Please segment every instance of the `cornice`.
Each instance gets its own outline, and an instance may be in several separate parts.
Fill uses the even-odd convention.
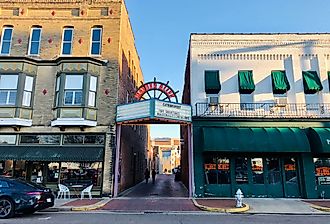
[[[10,4],[14,3],[25,4],[36,4],[40,3],[49,4],[85,4],[89,5],[98,4],[110,3],[117,2],[121,2],[124,0],[0,0],[0,3],[5,3]]]
[[[329,35],[329,40],[307,40],[309,39],[303,40],[192,40],[191,42],[191,46],[194,47],[222,47],[226,48],[235,47],[245,47],[264,48],[277,47],[290,48],[313,47],[330,47],[330,37]]]

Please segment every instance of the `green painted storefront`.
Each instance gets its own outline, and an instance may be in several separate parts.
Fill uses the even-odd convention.
[[[320,198],[323,194],[325,198],[330,198],[330,153],[330,122],[325,122],[321,120],[309,119],[291,120],[275,119],[270,121],[256,120],[247,121],[233,118],[229,121],[225,119],[193,118],[193,148],[195,193],[196,197],[233,197],[237,189],[241,189],[246,197],[283,197]]]

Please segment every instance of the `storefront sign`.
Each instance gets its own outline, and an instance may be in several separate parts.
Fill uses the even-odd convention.
[[[316,170],[316,175],[319,176],[330,176],[330,167],[317,167]]]
[[[155,99],[141,101],[129,104],[117,106],[117,115],[116,122],[125,122],[144,119],[151,120],[156,120],[160,122],[161,119],[164,123],[169,122],[181,121],[179,122],[191,122],[191,106],[182,104],[174,103],[166,101],[162,101]]]
[[[185,105],[173,103],[162,101],[155,101],[155,117],[172,119],[175,120],[187,121],[190,122],[191,120],[191,107],[187,105]]]
[[[322,177],[318,177],[318,184],[321,185],[330,185],[330,176],[320,176]]]

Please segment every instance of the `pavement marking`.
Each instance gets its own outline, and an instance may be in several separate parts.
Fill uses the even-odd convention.
[[[43,218],[38,218],[38,220],[48,220],[52,218],[50,217],[41,217]]]

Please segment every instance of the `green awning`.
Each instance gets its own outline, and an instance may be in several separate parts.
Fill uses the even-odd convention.
[[[309,142],[304,132],[298,128],[203,128],[203,147],[204,151],[215,151],[238,152],[310,152]]]
[[[272,71],[271,73],[272,81],[273,93],[276,94],[283,94],[290,90],[290,85],[287,78],[285,71]]]
[[[323,88],[323,87],[320,80],[318,75],[316,71],[302,71],[303,79],[304,90],[305,94],[313,94],[317,92],[322,90]]]
[[[205,71],[205,90],[206,94],[218,94],[221,89],[220,81],[219,76],[219,71]]]
[[[240,71],[238,72],[239,86],[239,92],[242,94],[251,94],[255,89],[255,85],[253,79],[253,75],[252,71]]]
[[[104,149],[103,147],[80,147],[82,146],[77,147],[71,146],[73,147],[43,146],[37,146],[33,147],[27,146],[0,146],[0,160],[16,160],[39,161],[45,161],[56,162],[60,161],[67,162],[82,162],[103,161]]]
[[[309,139],[312,152],[319,153],[330,153],[330,128],[310,128],[308,131],[308,137]]]

